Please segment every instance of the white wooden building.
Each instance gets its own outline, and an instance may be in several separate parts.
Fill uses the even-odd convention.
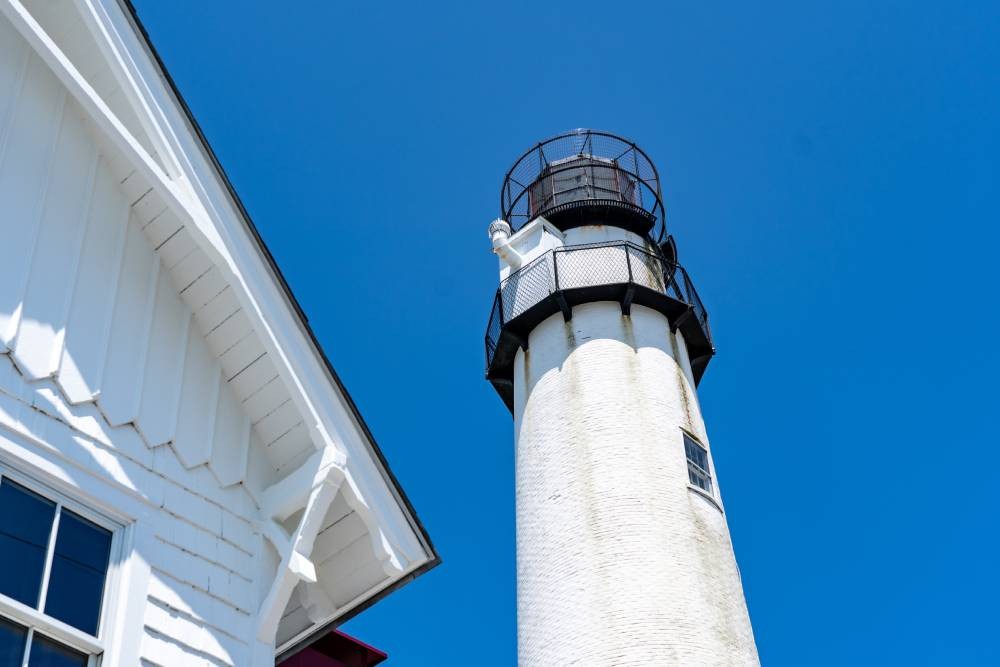
[[[322,353],[266,249],[124,0],[0,0],[0,665],[87,665],[116,666],[268,665],[437,563],[435,552],[355,407]]]

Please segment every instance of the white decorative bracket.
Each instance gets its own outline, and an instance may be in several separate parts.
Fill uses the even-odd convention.
[[[409,562],[400,549],[392,543],[380,526],[377,517],[353,484],[353,480],[348,479],[344,487],[344,498],[347,503],[361,518],[368,528],[374,555],[381,563],[383,570],[387,576],[394,577],[402,573],[406,568]]]
[[[329,448],[315,454],[297,470],[266,489],[262,498],[262,533],[273,544],[281,559],[272,586],[260,607],[258,617],[257,640],[264,642],[273,642],[283,612],[296,585],[301,581],[313,585],[318,581],[315,565],[309,558],[324,519],[344,480],[346,457],[338,451]],[[302,499],[305,505],[302,517],[293,535],[289,538],[276,520],[287,518],[303,505]],[[312,594],[317,608],[326,596],[321,591]]]

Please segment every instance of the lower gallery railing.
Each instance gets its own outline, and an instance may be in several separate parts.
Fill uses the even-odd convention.
[[[679,264],[636,244],[621,241],[616,242],[566,246],[549,251],[524,266],[501,282],[496,294],[485,337],[487,368],[491,370],[503,330],[534,306],[554,295],[558,297],[567,292],[577,292],[596,287],[623,286],[625,294],[636,287],[659,293],[690,307],[690,314],[696,319],[707,342],[712,343],[707,313],[687,273]]]

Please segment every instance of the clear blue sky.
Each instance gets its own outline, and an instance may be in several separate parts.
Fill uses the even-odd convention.
[[[1000,120],[1000,4],[993,2],[708,2],[300,3],[138,0],[139,14],[444,557],[444,564],[349,623],[346,629],[389,652],[394,667],[515,664],[512,429],[510,416],[483,377],[482,336],[497,277],[484,229],[497,212],[501,176],[521,151],[540,138],[581,125],[619,132],[638,141],[658,164],[665,181],[669,227],[711,313],[718,351],[700,390],[761,657],[765,665],[1000,665],[997,630],[1000,427],[997,275]]]

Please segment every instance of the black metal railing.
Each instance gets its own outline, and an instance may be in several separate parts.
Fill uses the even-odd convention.
[[[609,133],[580,129],[541,142],[521,156],[506,174],[501,191],[501,218],[509,222],[515,231],[538,216],[548,214],[574,203],[591,202],[630,208],[648,217],[652,239],[659,241],[665,237],[662,192],[659,175],[650,158],[633,142]]]
[[[610,286],[638,287],[662,294],[690,307],[690,316],[696,318],[709,345],[711,338],[707,312],[688,275],[682,266],[659,253],[630,242],[620,241],[567,246],[548,251],[522,267],[502,281],[496,293],[485,337],[487,369],[491,368],[503,328],[552,295],[559,295],[571,290]]]

